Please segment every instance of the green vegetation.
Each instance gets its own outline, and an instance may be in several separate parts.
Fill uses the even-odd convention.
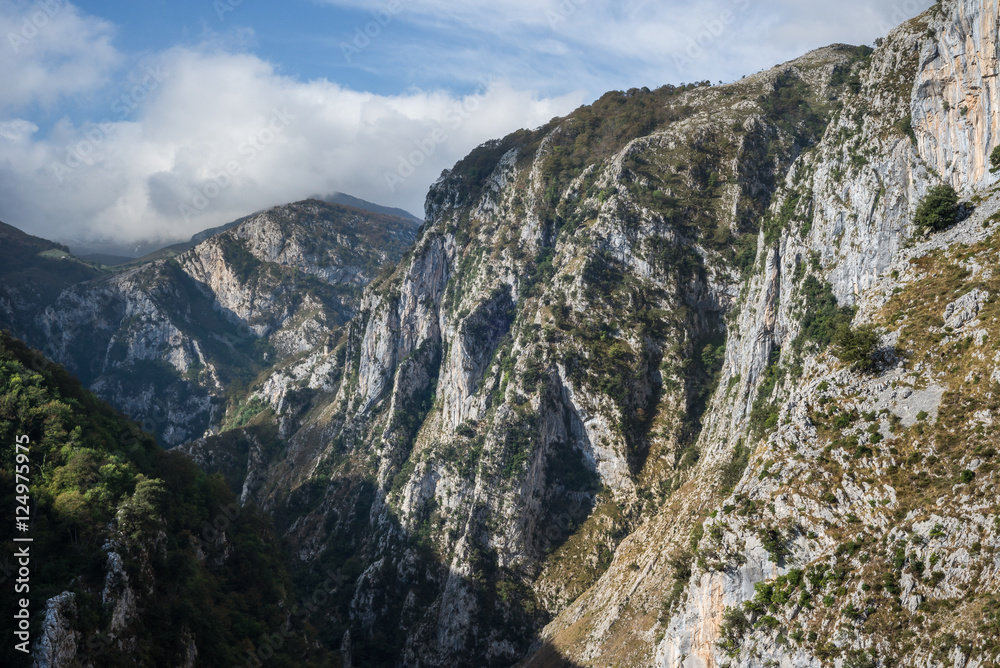
[[[805,228],[805,232],[809,232],[807,226],[810,222],[807,214],[801,214],[797,213],[801,203],[808,210],[809,199],[799,194],[792,194],[783,202],[781,207],[775,216],[768,217],[764,222],[765,246],[772,246],[779,238],[782,232],[788,228],[790,223],[794,221],[800,223],[800,229]]]
[[[258,271],[264,264],[252,254],[242,242],[236,241],[222,244],[223,255],[225,262],[229,265],[241,283],[247,283]]]
[[[757,101],[772,121],[791,135],[802,144],[809,145],[818,141],[826,127],[828,120],[827,111],[816,104],[813,100],[809,86],[793,72],[790,68],[777,78],[773,94],[760,96]]]
[[[854,316],[856,308],[847,306],[839,306],[830,285],[810,274],[804,280],[799,290],[799,296],[804,311],[802,316],[800,333],[792,343],[792,349],[797,357],[801,354],[807,341],[817,345],[819,351],[825,350],[833,340],[834,333],[842,326],[849,325]]]
[[[959,213],[958,200],[958,194],[951,184],[943,184],[931,188],[923,200],[919,203],[914,216],[914,223],[918,229],[926,229],[932,231],[939,231],[951,226],[957,222]]]
[[[1000,171],[1000,146],[996,146],[993,150],[990,156],[991,172],[994,173]]]
[[[220,476],[208,476],[183,456],[161,451],[152,439],[83,389],[71,376],[5,333],[0,333],[0,441],[12,445],[19,434],[30,437],[29,467],[33,552],[45,557],[32,563],[33,637],[37,637],[43,601],[66,590],[76,593],[79,630],[90,640],[79,659],[105,666],[181,664],[186,653],[185,635],[191,634],[197,644],[199,661],[209,665],[237,665],[246,661],[245,651],[283,627],[287,614],[289,581],[268,522],[254,508],[242,507]],[[138,594],[138,611],[132,623],[139,643],[127,652],[100,633],[107,622],[100,599],[108,556],[104,545],[114,545]],[[312,662],[317,658],[303,629],[275,649],[274,665],[289,666]],[[4,490],[2,508],[9,518],[14,516],[15,449],[11,446],[0,453],[0,486]],[[16,665],[11,642],[2,649],[5,665]],[[13,615],[13,597],[4,597],[3,615]],[[226,559],[222,554],[230,548],[237,557]]]
[[[838,328],[833,337],[834,353],[842,362],[852,365],[855,370],[868,373],[874,371],[878,365],[877,354],[880,341],[880,336],[876,327],[872,325],[862,325],[856,328],[845,324]]]
[[[908,115],[895,123],[893,127],[901,133],[906,136],[916,145],[917,140],[912,123],[912,115]]]
[[[779,418],[779,406],[772,396],[777,386],[784,377],[784,373],[779,364],[781,350],[776,348],[772,351],[769,364],[765,372],[765,376],[759,387],[757,396],[752,407],[749,419],[751,432],[758,438],[777,427]]]
[[[750,449],[744,445],[743,438],[735,446],[732,459],[723,468],[720,477],[720,494],[724,496],[730,494],[742,477],[745,470],[749,463]]]

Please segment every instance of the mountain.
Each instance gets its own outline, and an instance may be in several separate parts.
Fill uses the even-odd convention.
[[[28,326],[37,318],[40,311],[51,302],[65,289],[74,284],[100,276],[102,272],[95,266],[72,255],[66,246],[26,234],[14,227],[0,222],[0,322],[13,329],[20,330]]]
[[[126,244],[110,241],[71,241],[73,247],[79,250],[78,256],[87,261],[113,266],[120,265],[141,264],[160,259],[168,259],[184,252],[213,236],[239,225],[260,212],[256,213],[229,223],[202,231],[194,235],[187,241],[181,241],[164,245],[162,241],[147,240]],[[314,195],[310,199],[349,207],[363,211],[402,219],[419,226],[423,221],[405,210],[376,204],[344,193],[337,192],[326,196]]]
[[[398,208],[382,206],[341,192],[337,192],[321,197],[316,195],[313,199],[320,199],[327,202],[356,208],[372,212],[395,216],[402,218],[408,219],[419,225],[424,221],[405,210]]]
[[[284,418],[286,439],[269,445],[250,432],[182,445],[199,463],[219,470],[271,513],[305,565],[354,565],[353,600],[318,616],[358,665],[508,665],[737,666],[779,665],[987,665],[996,654],[996,561],[995,384],[993,305],[998,199],[988,160],[998,139],[996,3],[968,0],[938,4],[869,49],[836,45],[735,83],[614,92],[534,132],[522,131],[479,148],[436,183],[428,196],[427,221],[414,250],[392,275],[369,285],[357,315],[333,341],[251,384],[250,394]],[[942,231],[921,230],[914,213],[941,182],[955,186],[974,213]],[[303,402],[291,393],[323,363],[337,369],[338,382]]]
[[[3,645],[4,666],[60,666],[142,666],[240,665],[265,642],[279,665],[321,665],[326,653],[313,649],[315,634],[311,628],[287,626],[295,593],[267,518],[250,506],[240,507],[222,480],[207,475],[181,456],[163,452],[146,433],[85,390],[67,372],[7,334],[0,331],[0,436],[7,445],[0,463],[4,511],[13,518],[24,497],[15,487],[15,474],[30,481],[30,517],[22,534],[32,542],[11,542],[13,526],[5,531],[3,578],[13,590],[14,564],[28,567],[17,578],[30,586],[2,599],[6,620],[21,614],[20,600],[28,601],[29,633]],[[20,642],[32,650],[31,657],[15,648]]]
[[[997,0],[946,0],[908,22],[870,48],[834,45],[728,85],[701,83],[614,92],[544,126],[483,144],[441,177],[427,194],[426,220],[408,249],[358,286],[350,310],[319,293],[306,305],[299,274],[321,275],[300,251],[275,255],[270,224],[246,222],[176,257],[140,269],[114,293],[174,323],[203,293],[211,316],[187,349],[146,342],[147,321],[91,316],[110,277],[73,287],[45,312],[41,337],[77,368],[103,372],[104,359],[168,359],[176,371],[226,325],[254,334],[233,343],[229,362],[211,365],[229,402],[192,429],[183,420],[198,411],[163,392],[112,391],[136,416],[164,395],[174,403],[165,442],[229,484],[244,504],[272,517],[293,582],[337,572],[344,586],[305,618],[344,666],[652,666],[669,668],[992,666],[998,661],[1000,575],[996,456],[1000,403],[996,264],[1000,261],[1000,53]],[[308,227],[295,245],[322,251],[340,240]],[[72,335],[80,320],[103,340]],[[181,293],[181,273],[198,289]],[[124,358],[111,340],[129,342]]]
[[[239,396],[239,389],[264,368],[315,346],[328,338],[326,333],[351,319],[363,288],[381,270],[391,268],[411,243],[416,228],[407,220],[316,201],[304,201],[254,215],[172,257],[156,260],[104,275],[86,266],[87,274],[61,274],[63,280],[29,308],[14,307],[2,323],[76,374],[88,387],[139,422],[165,444],[175,445],[220,429]],[[3,279],[7,290],[13,293],[41,283],[19,273]]]

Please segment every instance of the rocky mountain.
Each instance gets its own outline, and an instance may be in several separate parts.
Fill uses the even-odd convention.
[[[319,199],[334,204],[338,204],[358,208],[376,213],[381,213],[409,219],[418,225],[424,222],[407,211],[399,208],[382,206],[353,196],[345,193],[335,192],[324,196],[315,196],[314,199]]]
[[[241,420],[239,407],[229,401],[241,398],[240,390],[262,369],[317,346],[354,315],[363,287],[384,268],[391,268],[412,242],[416,227],[408,220],[312,200],[277,208],[250,217],[178,255],[103,274],[87,266],[74,273],[52,271],[63,281],[32,300],[21,298],[1,323],[76,374],[88,387],[139,422],[166,445],[177,445]],[[9,295],[42,284],[21,271],[2,278]]]
[[[833,46],[735,83],[614,92],[534,132],[523,131],[479,148],[439,180],[428,195],[425,226],[412,252],[392,275],[368,286],[357,316],[330,343],[262,376],[249,393],[276,413],[281,439],[270,442],[257,426],[182,447],[275,515],[301,569],[340,568],[353,581],[353,594],[318,617],[354,665],[405,665],[782,666],[994,665],[998,586],[994,409],[1000,381],[994,353],[992,262],[1000,207],[989,159],[997,141],[997,3],[967,0],[937,4],[869,49]],[[956,187],[972,215],[943,231],[922,230],[913,220],[933,185]],[[294,392],[318,386],[317,373],[333,381],[303,402]]]
[[[543,127],[484,144],[442,176],[428,194],[424,223],[409,250],[356,290],[352,308],[314,287],[351,284],[343,264],[309,261],[334,241],[305,232],[292,250],[272,241],[277,224],[251,220],[167,262],[71,288],[44,312],[42,337],[81,374],[92,373],[139,418],[150,400],[109,376],[102,359],[165,359],[195,387],[234,388],[205,350],[214,338],[177,327],[187,344],[169,344],[169,328],[87,315],[108,294],[123,295],[147,321],[206,302],[204,331],[249,335],[221,348],[235,356],[223,367],[245,371],[226,412],[174,399],[161,437],[273,517],[295,585],[309,589],[333,571],[344,585],[307,619],[342,666],[653,666],[694,668],[948,666],[983,668],[1000,664],[1000,550],[996,457],[1000,379],[996,268],[1000,251],[1000,53],[997,0],[944,0],[877,42],[875,49],[835,45],[728,85],[692,84],[615,92]],[[92,346],[73,329],[80,318],[104,338]],[[113,357],[121,340],[132,357]]]

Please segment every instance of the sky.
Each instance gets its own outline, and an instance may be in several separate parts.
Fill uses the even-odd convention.
[[[284,0],[132,0],[128,2],[45,0],[0,0],[0,220],[36,235],[73,244],[88,241],[177,240],[259,210],[323,193],[344,192],[381,204],[402,207],[421,217],[428,186],[477,145],[520,128],[535,128],[613,90],[697,81],[732,81],[832,43],[868,44],[932,4],[929,0],[847,0],[819,3],[784,0],[712,0],[694,3],[646,0]]]

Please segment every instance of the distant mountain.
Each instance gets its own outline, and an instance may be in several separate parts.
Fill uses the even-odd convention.
[[[418,224],[424,221],[404,209],[382,206],[344,193],[336,192],[322,197],[314,196],[315,199],[321,199],[330,203],[339,204],[377,213],[381,213],[389,215],[393,215],[408,219]]]
[[[66,240],[67,247],[73,250],[74,254],[83,259],[108,266],[122,265],[137,261],[144,262],[176,256],[208,238],[238,225],[262,211],[258,211],[250,215],[225,224],[204,230],[195,234],[188,241],[178,240],[165,242],[161,240],[143,240],[126,243],[114,241],[100,241]],[[344,193],[336,192],[325,196],[317,194],[307,198],[355,208],[364,211],[394,216],[407,220],[419,226],[423,221],[406,210],[379,205]]]
[[[36,319],[38,313],[68,287],[101,275],[101,270],[91,264],[73,256],[65,245],[29,235],[14,227],[0,222],[0,322],[16,331],[22,330]]]
[[[0,326],[5,326],[71,370],[97,394],[142,423],[165,444],[176,445],[219,429],[226,418],[228,401],[239,397],[239,388],[281,360],[321,344],[328,333],[352,318],[364,287],[383,269],[392,269],[414,239],[416,226],[407,219],[309,199],[246,217],[203,240],[158,251],[159,257],[149,257],[106,274],[71,257],[65,248],[12,230],[8,233],[44,256],[23,252],[33,276],[14,273],[0,282],[9,298],[0,303]],[[31,300],[21,299],[28,286],[47,285],[44,294]]]

